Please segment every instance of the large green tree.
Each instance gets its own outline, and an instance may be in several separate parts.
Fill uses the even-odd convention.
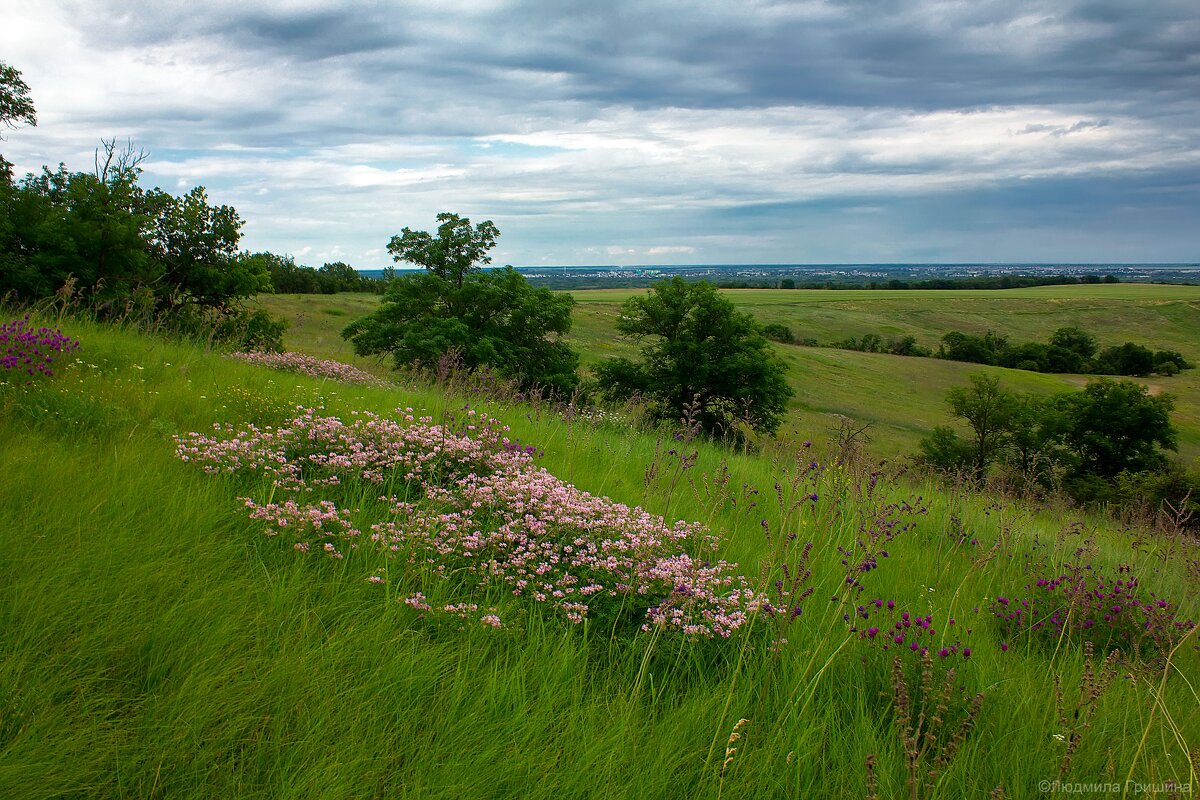
[[[193,303],[209,308],[223,308],[242,298],[270,289],[270,274],[265,265],[254,259],[238,258],[242,222],[235,208],[226,205],[210,206],[205,188],[199,185],[180,197],[156,189],[146,194],[145,206],[151,223],[147,242],[151,256],[161,269],[160,284],[172,291],[171,304]]]
[[[629,299],[623,306],[616,326],[619,332],[640,342],[641,360],[636,362],[623,358],[608,359],[597,367],[597,377],[603,391],[615,399],[638,394],[652,401],[659,417],[679,419],[692,404],[698,404],[699,422],[710,433],[733,431],[740,420],[757,430],[771,432],[778,428],[792,392],[785,379],[785,368],[762,333],[762,329],[748,313],[740,312],[709,282],[689,283],[678,277],[656,284],[647,294]]]
[[[499,232],[489,220],[472,227],[469,220],[454,214],[438,214],[440,225],[436,236],[407,228],[388,245],[396,261],[417,264],[426,271],[399,275],[391,281],[378,310],[348,326],[343,333],[360,355],[390,353],[398,367],[420,363],[430,365],[452,351],[469,368],[488,367],[527,386],[564,392],[577,384],[578,355],[560,338],[570,330],[572,297],[531,287],[524,277],[511,268],[482,271]]]
[[[1064,441],[1078,457],[1077,473],[1094,475],[1110,480],[1122,472],[1158,471],[1166,467],[1168,460],[1163,450],[1177,450],[1177,434],[1169,419],[1175,404],[1169,395],[1151,395],[1147,387],[1133,381],[1100,379],[1089,383],[1083,391],[1059,395],[1059,405],[1065,419]]]

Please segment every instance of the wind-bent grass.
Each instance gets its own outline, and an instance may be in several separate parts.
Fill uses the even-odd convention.
[[[1096,698],[1078,695],[1087,664],[1076,631],[1061,639],[1005,632],[989,609],[998,596],[1019,597],[1030,580],[1084,563],[1105,571],[1127,563],[1145,587],[1176,604],[1179,619],[1200,617],[1195,544],[1107,528],[1101,520],[1022,510],[973,495],[872,477],[805,449],[770,461],[671,436],[564,418],[555,409],[486,401],[482,408],[512,425],[514,439],[545,449],[539,464],[582,489],[674,518],[702,521],[722,538],[719,553],[769,592],[777,580],[794,580],[797,618],[761,616],[729,640],[684,641],[659,633],[623,636],[530,611],[500,597],[504,629],[422,617],[397,599],[402,587],[365,582],[366,553],[336,561],[304,558],[245,516],[243,481],[206,474],[174,457],[172,434],[212,430],[213,422],[279,424],[301,403],[337,415],[412,406],[438,418],[467,401],[435,390],[347,385],[248,366],[195,348],[72,322],[66,332],[83,340],[77,363],[46,381],[0,388],[0,797],[757,797],[866,796],[866,757],[875,754],[880,797],[909,795],[907,759],[897,730],[891,658],[900,653],[919,687],[919,657],[866,632],[905,611],[933,619],[928,641],[938,681],[952,663],[967,698],[982,691],[984,703],[956,753],[921,797],[985,796],[998,785],[1012,798],[1036,795],[1039,781],[1193,783],[1200,731],[1195,634],[1165,663],[1133,662]],[[966,719],[967,703],[955,694],[945,713],[943,747]],[[849,570],[838,547],[853,553],[850,567],[873,554],[877,568]],[[741,718],[736,755],[723,768],[730,733]],[[971,657],[935,655],[956,642],[971,648]]]

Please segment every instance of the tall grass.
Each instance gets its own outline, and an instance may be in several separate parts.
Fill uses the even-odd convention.
[[[1111,527],[1100,519],[1029,510],[974,494],[881,475],[808,447],[765,457],[734,453],[671,431],[636,431],[554,409],[431,389],[340,384],[239,363],[191,346],[64,319],[64,331],[83,342],[71,365],[45,380],[0,385],[0,797],[798,797],[985,796],[999,786],[1008,798],[1038,795],[1040,781],[1196,784],[1200,712],[1198,635],[1180,629],[1139,656],[1124,652],[1103,683],[1104,642],[1089,654],[1084,631],[1068,626],[1054,636],[1008,627],[992,613],[997,597],[1019,598],[1033,579],[1079,569],[1116,574],[1125,565],[1182,620],[1200,618],[1200,558],[1194,541]],[[421,614],[402,602],[403,581],[378,586],[365,580],[375,557],[361,550],[339,560],[304,558],[248,516],[239,498],[257,486],[237,476],[211,476],[175,457],[172,437],[219,423],[278,425],[301,404],[338,416],[410,406],[439,420],[469,404],[510,424],[512,438],[543,450],[539,465],[583,490],[675,519],[701,521],[721,539],[718,552],[788,614],[757,614],[728,639],[683,639],[659,628],[617,636],[496,595],[504,628]],[[903,612],[931,626],[883,650]],[[915,635],[929,658],[906,648]]]

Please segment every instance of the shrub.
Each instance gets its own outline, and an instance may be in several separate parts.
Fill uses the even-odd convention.
[[[763,326],[763,334],[768,338],[774,341],[791,344],[795,342],[795,338],[791,330],[788,326],[777,323],[773,323]]]

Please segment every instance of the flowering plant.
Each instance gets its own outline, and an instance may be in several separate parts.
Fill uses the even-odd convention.
[[[29,326],[29,315],[0,325],[0,350],[4,351],[0,359],[0,370],[7,372],[23,371],[30,376],[40,375],[49,376],[53,374],[52,364],[57,356],[72,352],[80,347],[79,341],[66,336],[59,330],[46,327],[33,328]]]

